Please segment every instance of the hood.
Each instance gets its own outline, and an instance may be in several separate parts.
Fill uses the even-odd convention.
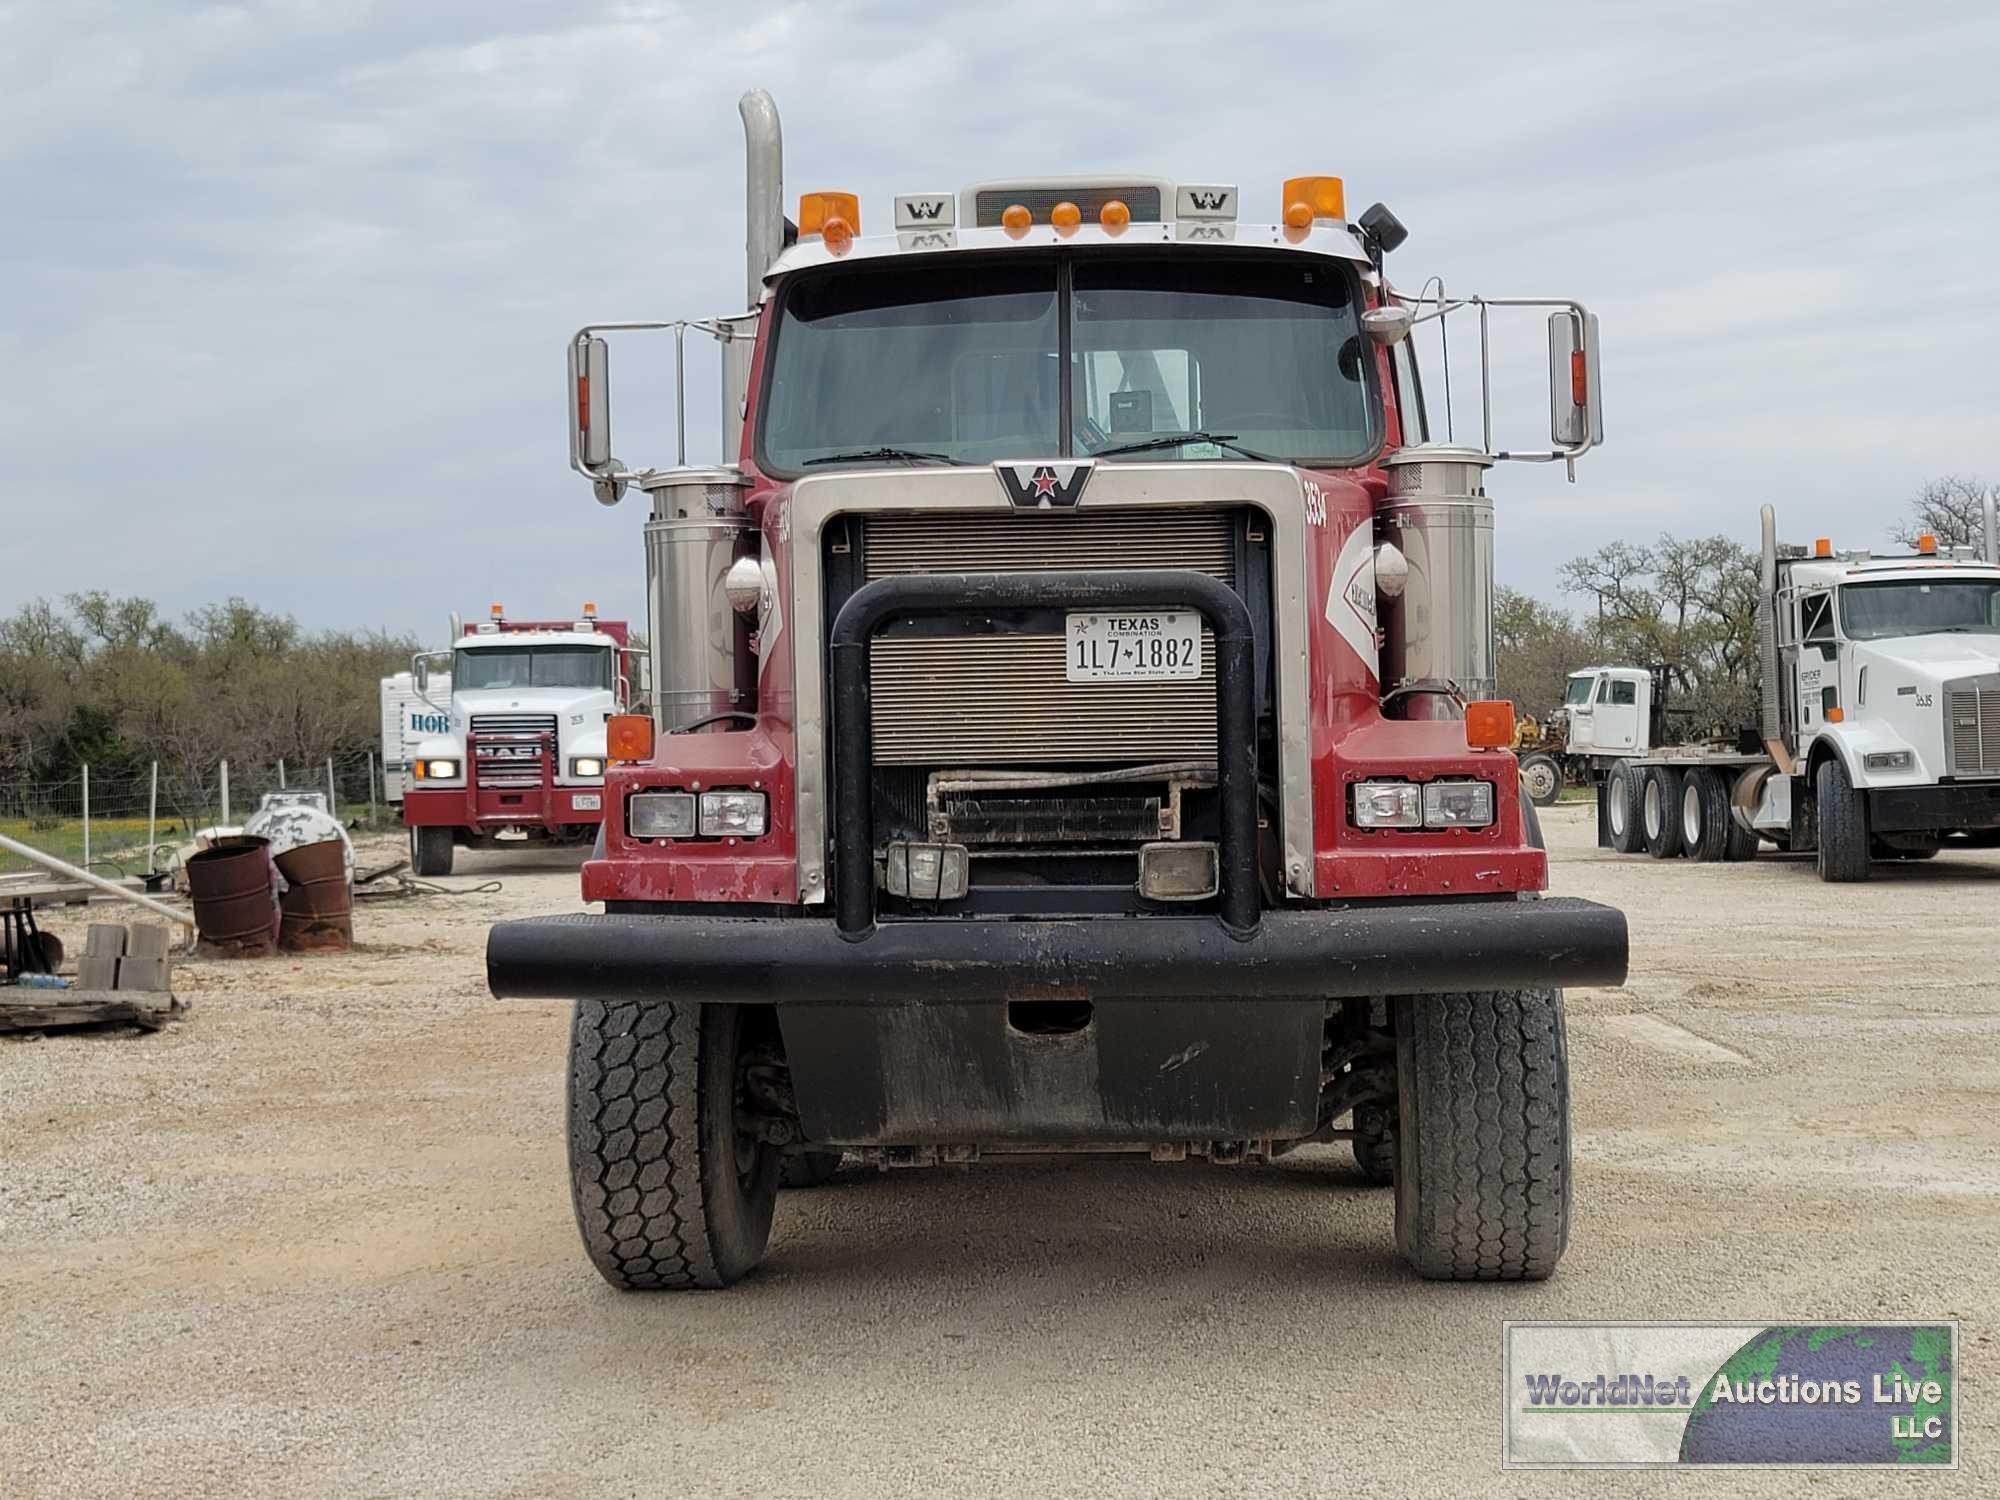
[[[1870,641],[1855,641],[1857,658],[1877,660],[1887,666],[1904,668],[1916,675],[1942,680],[2000,672],[2000,635],[1949,632]]]
[[[606,689],[526,688],[462,690],[453,694],[452,707],[455,724],[472,715],[503,714],[558,714],[585,706],[595,701],[609,702],[613,695]]]

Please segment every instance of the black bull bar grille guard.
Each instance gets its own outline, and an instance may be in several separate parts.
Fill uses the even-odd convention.
[[[1623,913],[1579,898],[1458,899],[1260,912],[1256,872],[1256,754],[1252,624],[1242,599],[1214,577],[1180,570],[908,576],[879,580],[858,590],[839,611],[831,637],[836,815],[834,916],[583,914],[496,924],[488,943],[489,986],[502,997],[757,1003],[908,1005],[1047,999],[1298,1000],[1546,986],[1616,986],[1625,980],[1629,944]],[[1217,651],[1220,830],[1218,915],[1018,920],[938,919],[875,924],[869,776],[868,642],[894,614],[1028,606],[1071,608],[1189,606],[1206,617]]]

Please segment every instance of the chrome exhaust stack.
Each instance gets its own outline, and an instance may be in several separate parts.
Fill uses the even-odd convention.
[[[784,249],[782,133],[777,107],[768,92],[759,88],[745,93],[738,103],[744,128],[746,147],[747,307],[754,310],[760,303],[764,277]]]
[[[1774,507],[1766,503],[1761,509],[1761,546],[1757,624],[1761,684],[1760,703],[1760,727],[1765,749],[1781,772],[1789,776],[1795,770],[1784,740],[1776,627],[1776,604],[1778,548]]]
[[[1381,460],[1389,476],[1389,496],[1377,506],[1378,542],[1392,544],[1405,568],[1399,589],[1378,589],[1378,606],[1385,602],[1381,675],[1387,716],[1408,719],[1459,718],[1462,702],[1495,697],[1497,685],[1492,617],[1494,509],[1483,488],[1484,473],[1496,460],[1481,450],[1441,443],[1402,448]]]

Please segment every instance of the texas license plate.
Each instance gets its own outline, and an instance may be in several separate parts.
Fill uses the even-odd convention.
[[[1120,612],[1072,612],[1067,615],[1066,648],[1066,677],[1069,682],[1184,680],[1201,676],[1201,622],[1198,613],[1182,609]]]
[[[572,800],[573,809],[577,811],[601,811],[601,794],[590,794],[578,793],[573,795]]]

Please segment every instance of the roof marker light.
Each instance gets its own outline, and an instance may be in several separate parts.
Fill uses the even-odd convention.
[[[1923,554],[1935,554],[1937,550],[1937,540],[1934,534],[1926,532],[1918,535],[1916,542],[1918,551]]]
[[[1015,203],[1008,206],[1001,215],[1002,226],[1010,236],[1018,238],[1025,234],[1032,224],[1032,214],[1024,204]]]
[[[1813,555],[1817,558],[1831,558],[1833,554],[1830,538],[1823,537],[1815,539]]]
[[[501,604],[497,603],[493,603],[490,607],[490,614],[493,619],[498,620],[503,618],[503,608]]]
[[[1131,220],[1131,212],[1129,206],[1122,200],[1114,198],[1105,200],[1099,211],[1100,224],[1107,233],[1113,235],[1121,234],[1129,227]]]
[[[1345,220],[1343,179],[1333,176],[1307,176],[1287,179],[1284,184],[1280,199],[1285,205],[1286,224],[1299,227],[1293,216],[1293,208],[1300,203],[1307,204],[1309,222],[1319,219]]]
[[[1059,235],[1067,236],[1073,234],[1081,222],[1081,210],[1076,203],[1065,200],[1054,205],[1050,212],[1050,222]]]
[[[852,193],[825,191],[804,193],[800,198],[798,222],[800,237],[819,236],[831,239],[826,231],[829,223],[835,219],[844,221],[846,236],[850,240],[859,229],[861,222],[858,196]]]

